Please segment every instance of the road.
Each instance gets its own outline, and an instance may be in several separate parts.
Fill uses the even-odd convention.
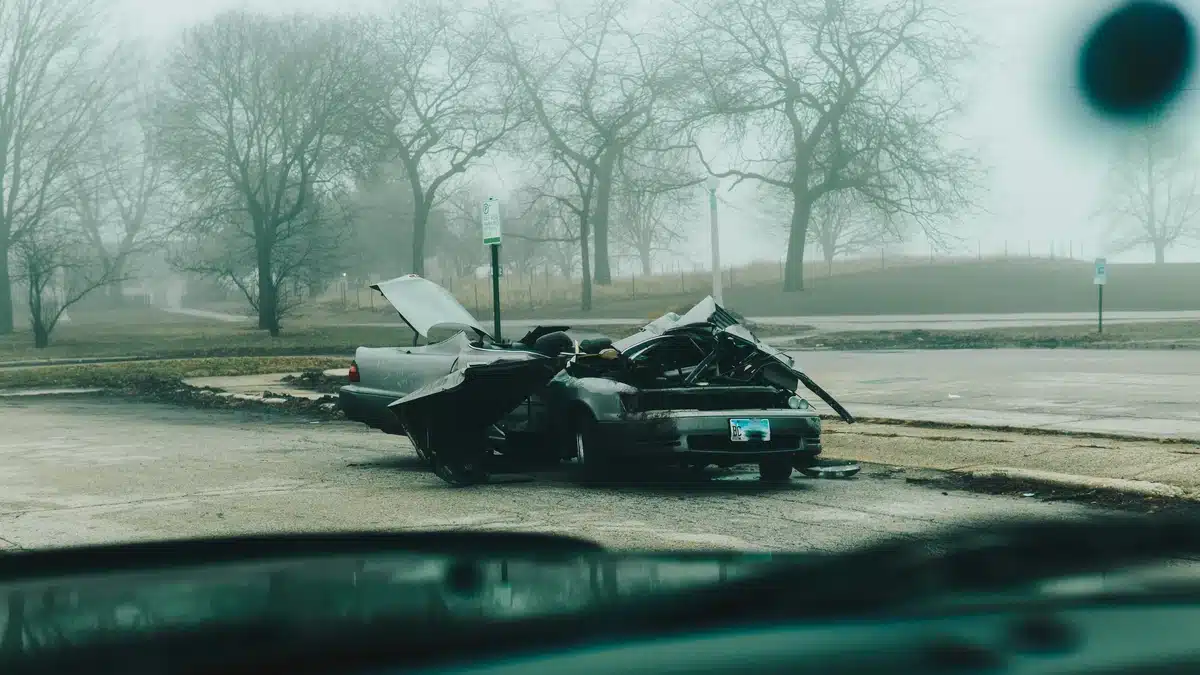
[[[491,528],[574,533],[625,549],[679,547],[840,551],[883,536],[915,533],[967,519],[989,521],[1019,516],[1068,516],[1087,512],[1083,507],[929,489],[879,467],[870,467],[854,481],[795,481],[772,489],[747,474],[691,485],[646,482],[627,486],[584,487],[560,473],[465,489],[451,488],[418,467],[404,441],[347,422],[317,423],[244,412],[193,409],[105,399],[50,399],[0,400],[0,477],[0,547],[35,548],[104,541],[305,530],[425,528]],[[889,442],[865,437],[858,442]]]
[[[918,350],[886,352],[793,352],[798,365],[854,413],[863,416],[1042,428],[1058,430],[1200,439],[1200,351],[1081,350]]]

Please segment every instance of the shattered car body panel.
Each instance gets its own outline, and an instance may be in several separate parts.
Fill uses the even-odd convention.
[[[796,392],[801,384],[818,395],[849,423],[855,418],[798,368],[791,357],[763,343],[709,296],[681,316],[667,313],[621,341],[583,340],[560,327],[537,327],[516,343],[496,343],[445,290],[421,278],[406,277],[375,285],[420,334],[437,325],[461,326],[475,334],[472,340],[464,331],[441,343],[420,347],[359,348],[355,357],[362,381],[342,388],[340,398],[347,416],[393,433],[406,434],[442,477],[451,482],[477,482],[477,475],[439,468],[439,462],[476,467],[484,456],[499,454],[555,461],[571,458],[584,463],[658,461],[690,465],[759,463],[761,471],[785,477],[792,469],[811,466],[821,451],[821,416]],[[419,290],[416,299],[403,296],[407,288]]]

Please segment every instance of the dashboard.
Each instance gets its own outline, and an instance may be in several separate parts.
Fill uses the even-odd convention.
[[[1192,673],[1200,664],[1200,605],[1120,605],[1035,613],[1020,610],[956,615],[929,619],[866,620],[725,631],[614,644],[605,644],[475,666],[419,671],[431,675],[651,675],[770,675],[776,673],[922,673],[979,672],[1033,674],[1166,672],[1181,667]]]

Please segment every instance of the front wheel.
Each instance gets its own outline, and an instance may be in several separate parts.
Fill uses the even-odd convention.
[[[590,478],[601,478],[606,476],[611,468],[611,464],[605,456],[604,450],[600,445],[596,421],[589,415],[582,413],[574,426],[575,461],[582,469],[585,475]]]

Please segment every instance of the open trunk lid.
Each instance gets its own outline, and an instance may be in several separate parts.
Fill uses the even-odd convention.
[[[425,278],[412,274],[374,284],[369,287],[379,292],[394,307],[406,324],[422,337],[428,339],[430,330],[436,327],[450,327],[470,330],[481,336],[492,337],[466,309],[443,287]]]

